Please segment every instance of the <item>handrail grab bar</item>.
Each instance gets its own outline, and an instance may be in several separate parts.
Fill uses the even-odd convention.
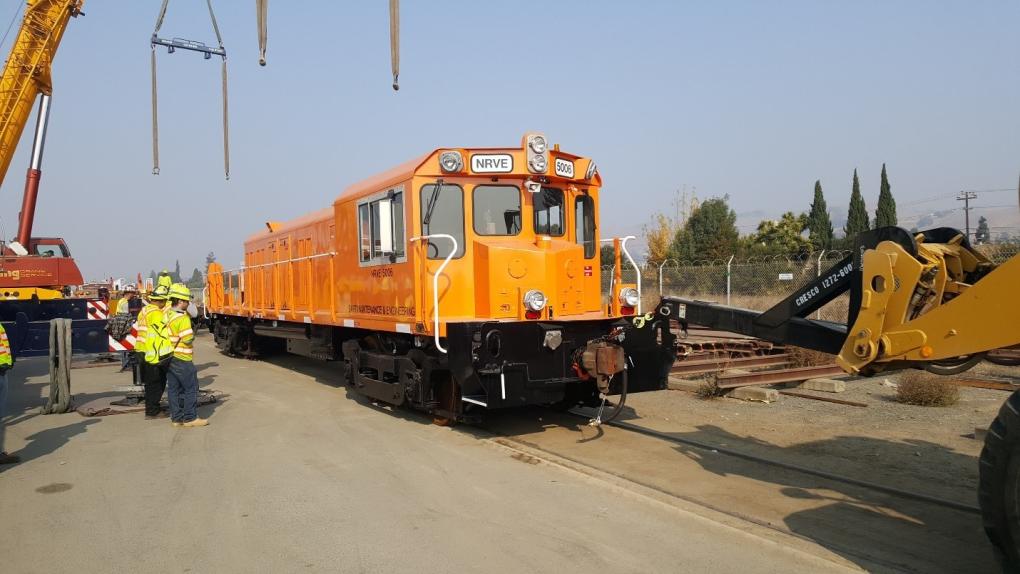
[[[438,238],[444,238],[452,241],[452,248],[450,252],[433,276],[433,293],[434,305],[433,309],[434,319],[434,342],[437,349],[444,354],[449,353],[440,343],[440,335],[439,326],[440,322],[438,280],[443,271],[456,254],[459,248],[456,238],[448,234],[431,234],[412,238],[409,240],[415,242],[421,240],[428,240]]]

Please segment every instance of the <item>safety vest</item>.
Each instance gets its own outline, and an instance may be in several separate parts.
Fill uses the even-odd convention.
[[[137,315],[136,324],[136,332],[137,330],[136,340],[134,346],[134,351],[144,353],[146,350],[146,343],[148,327],[147,326],[146,318],[149,312],[153,310],[159,311],[160,309],[148,302]]]
[[[173,350],[173,358],[189,362],[193,360],[193,349],[194,333],[189,314],[175,309],[169,312],[167,316],[167,325],[168,337]]]
[[[145,361],[150,364],[157,364],[169,356],[173,348],[168,337],[167,324],[167,318],[164,310],[153,305],[147,305],[143,312],[149,310],[145,315],[146,330],[145,341]]]
[[[10,346],[7,334],[1,324],[0,326],[0,367],[7,366],[12,366],[13,362]]]

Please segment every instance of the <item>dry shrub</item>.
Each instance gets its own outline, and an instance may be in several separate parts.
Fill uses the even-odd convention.
[[[910,371],[902,374],[898,382],[897,395],[897,401],[902,403],[923,406],[951,406],[958,402],[960,393],[959,387],[934,374],[918,371]]]
[[[699,398],[708,400],[722,396],[723,392],[718,386],[717,380],[715,376],[711,375],[705,378],[703,383],[697,389],[696,394]]]
[[[785,351],[789,358],[791,367],[802,367],[830,365],[835,363],[835,356],[822,352],[795,346],[786,346]]]

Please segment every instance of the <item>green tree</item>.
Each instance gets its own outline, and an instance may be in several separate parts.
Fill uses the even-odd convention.
[[[739,233],[736,227],[736,214],[728,205],[728,195],[721,198],[712,198],[701,203],[690,215],[676,234],[670,249],[670,257],[680,261],[686,261],[728,258],[737,251],[739,244]]]
[[[801,255],[813,251],[813,242],[802,234],[808,229],[809,217],[805,214],[795,214],[791,212],[785,212],[778,221],[764,220],[760,222],[755,233],[747,239],[747,250],[749,255],[786,254],[793,255]]]
[[[816,250],[831,249],[834,237],[834,230],[824,197],[822,188],[820,181],[816,181],[814,189],[814,196],[808,217],[807,226],[810,242]]]
[[[980,244],[986,244],[991,242],[991,234],[988,222],[985,216],[981,216],[979,219],[977,228],[975,234],[975,243]]]
[[[601,245],[600,252],[600,266],[605,267],[610,267],[615,265],[615,250],[612,244]]]
[[[847,241],[852,242],[857,234],[870,229],[869,218],[865,202],[861,193],[857,171],[855,168],[853,176],[852,191],[849,205],[847,221],[844,227],[844,233]]]
[[[890,226],[895,226],[898,224],[896,210],[896,204],[891,192],[891,188],[887,176],[886,167],[883,162],[881,176],[880,193],[876,210],[875,219],[875,228]]]
[[[205,283],[203,273],[197,268],[195,268],[189,279],[185,284],[189,287],[195,287],[193,288],[203,287]]]

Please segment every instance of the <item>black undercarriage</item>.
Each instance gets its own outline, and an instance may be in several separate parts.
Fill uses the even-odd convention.
[[[281,321],[263,320],[221,315],[213,317],[210,328],[219,347],[230,354],[253,358],[275,352],[287,352],[319,359],[344,362],[341,369],[344,384],[359,393],[380,402],[422,410],[440,419],[473,420],[482,410],[533,405],[572,406],[578,404],[599,404],[599,382],[613,394],[621,392],[621,381],[627,381],[626,392],[663,389],[674,354],[673,339],[667,320],[619,319],[547,322],[532,321],[449,323],[443,344],[448,353],[438,350],[431,337]],[[586,371],[582,354],[597,347],[622,347],[628,376],[598,375],[590,360]]]

